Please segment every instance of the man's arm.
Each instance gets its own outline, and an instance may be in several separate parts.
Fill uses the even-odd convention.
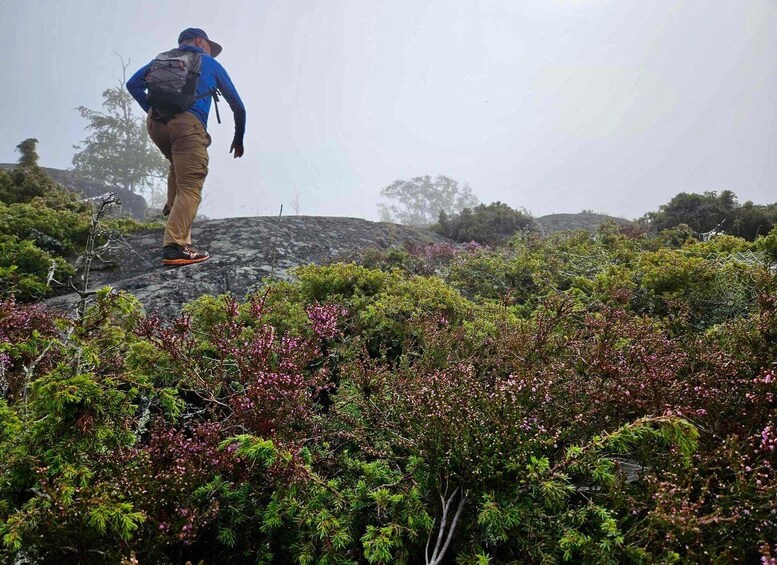
[[[243,140],[245,131],[246,119],[246,112],[245,107],[241,99],[228,74],[218,62],[216,66],[217,70],[216,77],[217,86],[229,105],[234,115],[235,127],[235,135],[230,149],[230,153],[234,151],[234,158],[242,157],[243,153]]]
[[[146,87],[145,78],[150,70],[151,64],[150,63],[140,69],[127,81],[126,85],[127,89],[146,114],[149,110],[150,106],[146,100]]]

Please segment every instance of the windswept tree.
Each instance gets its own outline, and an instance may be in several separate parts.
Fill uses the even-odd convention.
[[[438,176],[433,180],[431,176],[427,175],[406,180],[398,180],[381,190],[380,195],[396,203],[391,204],[379,203],[378,207],[381,220],[409,225],[426,226],[437,222],[440,212],[450,215],[457,214],[465,208],[476,206],[479,202],[467,183],[460,187],[458,182],[446,176]]]
[[[137,193],[145,193],[152,200],[158,199],[162,179],[166,178],[169,164],[150,139],[146,131],[145,118],[138,111],[136,102],[125,88],[127,68],[129,64],[122,59],[122,79],[117,86],[103,91],[102,111],[94,110],[82,106],[76,109],[88,122],[86,129],[91,134],[78,145],[73,146],[78,150],[73,159],[74,170],[83,176]]]
[[[18,162],[19,165],[23,167],[38,166],[39,157],[37,151],[37,147],[38,139],[34,138],[27,138],[18,144],[16,148],[20,155]]]

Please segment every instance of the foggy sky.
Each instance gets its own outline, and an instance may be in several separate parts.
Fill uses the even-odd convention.
[[[102,91],[116,84],[122,71],[114,51],[131,60],[130,73],[175,44],[179,32],[186,27],[201,27],[225,48],[219,57],[247,105],[246,157],[234,161],[228,153],[233,131],[232,114],[223,103],[221,126],[210,112],[211,159],[201,212],[212,217],[257,215],[291,214],[295,189],[303,214],[376,218],[380,189],[397,179],[444,174],[469,185],[483,203],[499,200],[539,215],[588,209],[632,219],[656,208],[680,191],[733,190],[742,202],[770,203],[777,200],[777,0],[334,0],[196,1],[0,0],[0,49],[3,55],[3,87],[0,91],[0,162],[16,162],[15,144],[27,137],[38,137],[42,166],[70,168],[75,144],[87,136],[76,106],[100,108]]]

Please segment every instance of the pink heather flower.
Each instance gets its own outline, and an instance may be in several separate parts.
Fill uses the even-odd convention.
[[[342,306],[337,304],[328,304],[322,305],[315,303],[308,306],[306,309],[307,316],[311,323],[314,332],[320,339],[329,339],[333,338],[340,333],[337,328],[337,324],[340,319],[348,315],[348,310]]]
[[[775,435],[775,430],[773,426],[770,425],[765,427],[762,431],[760,435],[761,441],[761,449],[763,450],[774,451],[777,446],[777,435]]]
[[[454,257],[457,251],[455,247],[447,243],[440,243],[438,244],[427,245],[423,250],[424,255],[427,260],[433,260],[450,259]]]

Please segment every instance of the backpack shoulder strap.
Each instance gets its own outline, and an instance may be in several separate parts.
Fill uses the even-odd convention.
[[[220,99],[219,96],[221,95],[220,91],[216,87],[210,91],[204,93],[194,98],[197,100],[211,96],[213,97],[214,106],[218,123],[221,124],[220,114],[218,107],[218,103]]]

